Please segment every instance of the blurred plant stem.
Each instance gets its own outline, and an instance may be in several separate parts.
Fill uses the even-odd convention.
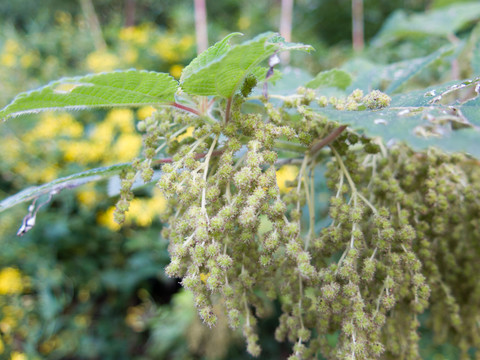
[[[364,33],[363,4],[363,0],[352,0],[352,31],[353,49],[355,52],[359,52],[363,50],[364,46]]]
[[[135,0],[125,0],[125,27],[130,27],[135,25],[136,2]]]
[[[287,41],[291,41],[292,24],[293,4],[294,0],[282,0],[281,5],[281,9],[280,30],[279,28],[280,33],[285,39]],[[288,64],[290,60],[290,52],[284,52],[280,55],[283,63]]]
[[[208,48],[208,42],[207,23],[206,0],[194,0],[195,22],[196,35],[197,49],[198,54],[204,51]]]
[[[95,44],[95,48],[98,50],[106,50],[106,44],[103,37],[99,21],[94,8],[93,4],[91,0],[80,0],[80,2],[83,14],[86,20],[91,33]]]

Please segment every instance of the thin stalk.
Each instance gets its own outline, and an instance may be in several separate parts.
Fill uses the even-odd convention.
[[[292,26],[293,12],[293,4],[294,0],[282,0],[281,5],[281,10],[280,29],[279,29],[281,36],[283,36],[287,42],[291,41]],[[280,54],[282,60],[284,64],[288,64],[290,60],[289,51]]]
[[[125,3],[125,27],[130,27],[135,25],[136,2],[136,1],[137,0],[126,0]]]
[[[171,106],[181,109],[194,114],[198,116],[200,116],[200,114],[197,110],[181,104],[174,102],[170,103]]]
[[[205,183],[205,184],[202,190],[202,193],[201,208],[207,218],[207,223],[208,221],[208,217],[206,209],[206,191],[207,183],[206,185],[207,180],[208,168],[209,162],[217,142],[219,136],[217,135],[214,139],[208,153],[207,154],[205,158],[204,167],[203,179]]]
[[[208,48],[208,44],[207,21],[206,0],[194,0],[195,24],[196,35],[197,47],[197,53],[199,54],[204,51]]]
[[[227,124],[228,123],[230,118],[231,106],[233,98],[233,96],[232,96],[227,99],[227,100],[225,112],[225,124]]]
[[[101,51],[106,49],[106,44],[102,34],[100,23],[96,14],[93,4],[91,0],[80,0],[81,9],[86,20],[94,41],[95,46],[96,50],[100,50]]]
[[[363,4],[363,0],[352,0],[352,33],[353,49],[355,52],[359,52],[363,50],[364,46],[364,25]]]

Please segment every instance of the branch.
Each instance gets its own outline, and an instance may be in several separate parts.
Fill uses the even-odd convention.
[[[343,125],[335,129],[327,136],[318,142],[312,145],[310,152],[312,154],[314,154],[322,148],[328,145],[334,141],[347,127],[346,125]]]
[[[181,109],[194,114],[198,116],[200,116],[200,114],[197,110],[186,106],[175,102],[170,103],[171,106]]]

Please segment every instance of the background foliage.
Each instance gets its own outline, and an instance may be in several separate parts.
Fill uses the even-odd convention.
[[[85,359],[246,358],[242,336],[229,330],[225,319],[220,318],[216,328],[208,331],[197,317],[190,295],[179,289],[177,282],[164,276],[163,268],[168,262],[167,243],[159,236],[162,226],[157,217],[166,209],[160,195],[148,188],[139,189],[127,217],[127,224],[120,228],[112,221],[115,184],[104,182],[61,193],[48,208],[42,208],[35,230],[18,239],[15,234],[26,212],[26,206],[15,207],[0,216],[2,250],[0,257],[0,357],[8,359]],[[40,2],[23,0],[0,3],[0,107],[4,106],[18,92],[34,88],[62,76],[131,68],[165,71],[178,78],[182,69],[195,54],[193,15],[193,4],[188,1],[136,1],[136,26],[125,27],[125,7],[122,2],[99,0],[94,3],[101,24],[105,46],[97,46],[79,2],[54,0]],[[476,2],[375,0],[365,2],[366,35],[369,45],[361,55],[354,55],[350,49],[351,2],[300,0],[295,4],[293,40],[311,44],[318,50],[312,55],[294,54],[291,66],[302,66],[304,75],[339,66],[355,75],[351,89],[373,87],[392,92],[426,87],[432,84],[480,75],[480,58],[478,54],[480,9]],[[135,128],[135,122],[146,118],[153,110],[147,106],[134,110],[125,109],[84,113],[46,113],[3,124],[0,128],[0,185],[2,199],[32,184],[39,184],[89,168],[133,160],[140,150],[141,137]],[[208,2],[209,35],[212,42],[233,31],[241,31],[250,37],[264,31],[278,28],[279,4],[275,1],[236,1]],[[277,345],[272,336],[277,303],[270,310],[272,317],[259,324],[264,358],[280,358],[288,354],[288,345]],[[454,359],[458,350],[446,342],[437,346],[425,329],[421,350],[424,358]],[[285,167],[276,175],[280,188],[295,177],[295,167]],[[285,76],[284,86],[297,86]],[[391,75],[403,70],[401,81]],[[328,88],[325,92],[335,94],[336,89]],[[329,195],[325,187],[325,203]]]

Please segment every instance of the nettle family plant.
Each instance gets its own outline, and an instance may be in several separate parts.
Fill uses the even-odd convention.
[[[168,209],[162,218],[167,225],[161,235],[169,241],[170,263],[165,270],[169,276],[181,279],[182,285],[193,293],[198,313],[207,326],[215,326],[218,316],[227,316],[231,328],[242,328],[249,353],[257,357],[261,352],[256,327],[258,319],[266,316],[273,300],[282,306],[274,338],[294,344],[290,359],[330,358],[334,359],[419,359],[419,316],[428,310],[428,322],[438,341],[454,343],[466,359],[479,348],[480,255],[480,166],[474,157],[480,155],[475,127],[479,120],[479,78],[391,96],[376,90],[366,93],[354,88],[350,74],[340,70],[324,71],[297,88],[282,87],[281,74],[274,69],[280,51],[311,51],[311,46],[289,43],[275,33],[265,33],[233,47],[229,43],[235,32],[202,53],[185,68],[179,82],[167,74],[132,70],[61,79],[40,89],[19,95],[0,112],[0,117],[9,118],[45,110],[154,105],[158,110],[136,126],[143,133],[144,155],[133,162],[88,171],[25,190],[0,202],[0,212],[19,203],[33,200],[18,235],[32,229],[39,209],[61,190],[119,175],[121,182],[114,220],[122,224],[137,185],[152,182],[168,197]],[[381,70],[397,74],[385,91],[391,94],[423,67],[452,52],[443,48],[428,57]],[[275,171],[287,164],[298,166],[298,175],[289,185],[289,191],[279,191]],[[326,207],[319,199],[326,193],[325,183],[331,196]],[[321,88],[336,89],[337,96],[327,97]],[[214,305],[224,308],[223,314],[214,313]],[[190,135],[178,140],[191,127]],[[288,80],[302,78],[292,73]],[[277,78],[279,85],[268,84]]]

